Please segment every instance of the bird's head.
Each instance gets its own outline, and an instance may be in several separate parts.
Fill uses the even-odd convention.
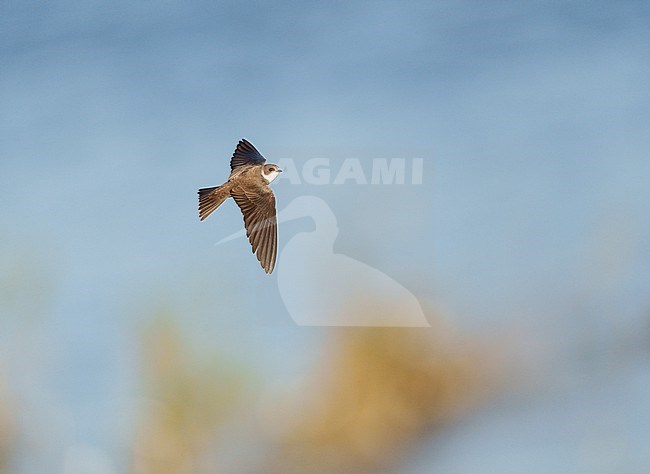
[[[266,182],[270,184],[282,171],[277,164],[265,164],[262,169],[262,175]]]

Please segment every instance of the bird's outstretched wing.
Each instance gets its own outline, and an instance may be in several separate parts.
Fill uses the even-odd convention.
[[[275,265],[277,252],[277,225],[275,197],[271,189],[267,186],[258,187],[242,186],[235,186],[230,193],[242,211],[247,234],[253,250],[265,271],[270,274],[273,270]]]
[[[239,142],[234,152],[230,162],[231,171],[233,171],[240,166],[248,164],[264,164],[266,160],[251,143],[245,139],[239,140]]]

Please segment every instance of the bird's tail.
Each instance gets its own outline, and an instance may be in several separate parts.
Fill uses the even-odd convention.
[[[221,205],[230,195],[230,189],[223,185],[221,186],[201,189],[198,191],[199,197],[199,215],[201,222],[205,219]]]

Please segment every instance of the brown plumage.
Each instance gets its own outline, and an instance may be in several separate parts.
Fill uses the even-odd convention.
[[[199,215],[201,222],[205,219],[221,205],[227,198],[232,197],[240,208],[242,212],[247,235],[253,250],[266,273],[271,273],[275,265],[277,253],[277,224],[275,198],[272,191],[268,185],[283,171],[275,164],[265,164],[266,160],[248,140],[242,139],[238,144],[230,161],[231,171],[228,181],[219,187],[204,188],[199,190]]]

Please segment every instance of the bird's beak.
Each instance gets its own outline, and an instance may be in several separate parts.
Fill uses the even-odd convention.
[[[283,170],[278,168],[277,170],[279,173],[283,172]]]

